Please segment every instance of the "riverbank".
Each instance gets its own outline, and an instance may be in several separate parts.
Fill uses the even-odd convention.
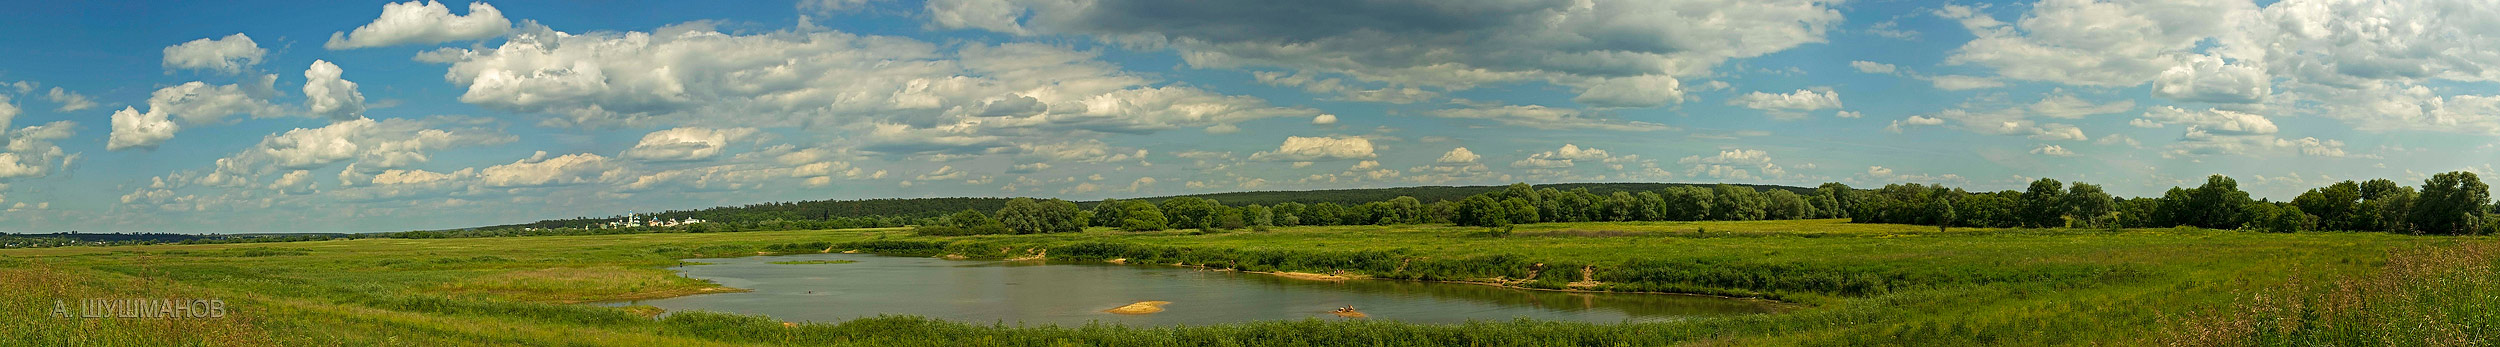
[[[2398,341],[2428,341],[2442,331],[2489,332],[2488,321],[2437,315],[2466,309],[2404,301],[2494,290],[2490,266],[2443,272],[2385,270],[2424,263],[2405,256],[2499,241],[2486,237],[2426,237],[2365,233],[2272,234],[2200,229],[2054,230],[1955,229],[1821,221],[1757,222],[1551,223],[1522,226],[1506,236],[1485,236],[1480,229],[1439,226],[1294,227],[1265,232],[1119,232],[1100,229],[1071,234],[915,237],[899,229],[450,239],[379,239],[266,244],[0,249],[0,312],[36,313],[0,315],[0,345],[166,345],[239,343],[253,345],[497,344],[690,345],[801,344],[872,345],[980,341],[993,345],[1339,343],[1344,340],[1278,340],[1279,336],[1394,336],[1412,344],[1494,342],[1653,345],[1697,342],[1747,344],[2153,344],[2186,341],[2304,341],[2333,344],[2342,336],[2393,336]],[[682,312],[654,320],[620,308],[563,304],[721,287],[681,278],[666,268],[691,258],[841,251],[880,253],[932,245],[941,252],[976,258],[1030,256],[1027,249],[1046,249],[1050,259],[1091,262],[1123,259],[1132,264],[1190,263],[1244,271],[1326,274],[1339,270],[1365,278],[1464,282],[1498,278],[1535,289],[1728,293],[1812,304],[1778,315],[1629,324],[1530,322],[1422,325],[1375,321],[1275,322],[1168,328],[1001,327],[910,318],[885,318],[787,326],[761,317]],[[2263,326],[2266,318],[2237,316],[2255,298],[2334,298],[2325,283],[2391,274],[2389,293],[2350,303],[2421,316],[2393,325],[2281,331],[2213,329],[2213,336],[2183,336],[2178,326]],[[221,298],[232,310],[226,318],[167,321],[47,317],[56,302],[101,297]],[[2449,263],[2491,260],[2447,255]]]

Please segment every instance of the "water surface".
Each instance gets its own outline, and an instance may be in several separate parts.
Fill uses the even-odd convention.
[[[1262,320],[1341,319],[1328,311],[1350,305],[1374,319],[1421,323],[1458,323],[1473,320],[1531,319],[1607,323],[1667,320],[1773,312],[1779,306],[1768,302],[1684,295],[1578,293],[1524,290],[1480,285],[1381,280],[1315,281],[1256,274],[1146,265],[1047,264],[1036,262],[970,261],[854,254],[808,254],[687,260],[707,264],[676,267],[683,275],[753,291],[610,303],[614,305],[646,304],[675,312],[698,310],[742,314],[759,314],[790,322],[831,322],[888,314],[914,315],[962,322],[1076,326],[1094,322],[1140,326],[1220,324]],[[1141,301],[1170,301],[1162,313],[1122,316],[1101,311]],[[846,264],[769,264],[805,260],[853,260]]]

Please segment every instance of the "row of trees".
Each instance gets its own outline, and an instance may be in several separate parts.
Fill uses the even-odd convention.
[[[2134,228],[2188,226],[2219,229],[2247,229],[2280,232],[2315,230],[2368,231],[2442,235],[2487,234],[2500,230],[2500,206],[2490,205],[2489,188],[2472,172],[2459,171],[2433,175],[2418,188],[2402,186],[2390,180],[2345,181],[2310,190],[2285,203],[2251,198],[2233,179],[2220,175],[2209,176],[2204,184],[2194,188],[2174,187],[2160,197],[2114,198],[2095,185],[2079,183],[2069,186],[2052,179],[2037,179],[2026,191],[1970,192],[1939,186],[1897,183],[1865,194],[1863,207],[1850,217],[1857,222],[1976,227],[2123,227]]]
[[[1138,232],[1171,229],[1229,229],[1306,225],[1375,225],[1444,223],[1490,227],[1539,222],[1751,220],[1848,218],[1855,222],[1931,225],[1942,227],[2049,227],[2134,228],[2183,226],[2287,232],[2307,230],[2357,230],[2433,234],[2479,234],[2500,230],[2500,208],[2489,205],[2489,188],[2470,171],[2435,174],[2418,189],[2382,179],[2363,182],[2346,181],[2308,191],[2289,203],[2253,199],[2230,178],[2216,174],[2195,188],[2174,187],[2160,197],[2118,198],[2096,185],[2039,178],[2022,191],[1972,192],[1940,185],[1894,184],[1874,190],[1860,190],[1841,183],[1826,183],[1804,194],[1780,188],[1761,192],[1747,186],[1675,186],[1653,191],[1618,191],[1602,196],[1584,189],[1562,190],[1518,184],[1452,201],[1425,202],[1408,196],[1360,204],[1321,203],[1229,206],[1212,199],[1184,197],[1155,202],[1107,199],[1082,212],[1074,202],[1017,198],[991,216],[969,209],[947,217],[923,234],[974,234],[1076,232],[1090,225]]]

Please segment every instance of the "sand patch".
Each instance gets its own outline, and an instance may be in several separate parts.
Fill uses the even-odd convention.
[[[1353,278],[1347,276],[1298,272],[1258,272],[1265,274],[1295,279],[1326,281],[1341,281]]]
[[[1333,314],[1340,317],[1349,318],[1365,318],[1369,317],[1365,314],[1357,311],[1332,311],[1332,315]]]
[[[1161,306],[1171,303],[1167,301],[1143,301],[1103,311],[1108,313],[1134,315],[1145,314],[1150,314],[1165,311]]]

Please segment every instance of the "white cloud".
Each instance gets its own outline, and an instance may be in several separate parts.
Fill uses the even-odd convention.
[[[1456,147],[1440,157],[1436,162],[1442,164],[1467,164],[1476,163],[1481,157],[1464,147]]]
[[[1512,163],[1511,166],[1521,168],[1565,168],[1574,167],[1577,163],[1594,161],[1601,162],[1613,162],[1625,159],[1614,156],[1607,151],[1595,148],[1586,148],[1570,144],[1566,144],[1556,150],[1532,154],[1528,157]]]
[[[2249,62],[2227,63],[2222,58],[2209,55],[2193,55],[2185,57],[2185,61],[2162,72],[2156,79],[2152,90],[2154,96],[2181,101],[2229,104],[2244,104],[2261,102],[2272,93],[2270,77],[2260,67],[2250,66]]]
[[[502,165],[491,166],[479,171],[479,183],[485,187],[505,188],[561,185],[593,182],[609,174],[615,168],[605,157],[588,153],[578,153],[540,160],[535,158]]]
[[[10,102],[10,97],[0,93],[0,132],[5,132],[10,126],[10,124],[16,116],[20,114],[22,110],[17,106]]]
[[[1888,132],[1901,133],[1904,125],[1913,126],[1929,126],[1942,125],[1945,120],[1938,118],[1914,115],[1901,120],[1892,121],[1887,128]]]
[[[1862,118],[1863,114],[1859,112],[1853,111],[1844,111],[1846,110],[1836,112],[1835,116],[1839,118]]]
[[[2177,63],[2179,55],[2206,38],[2224,34],[2250,18],[2255,7],[2246,0],[2146,1],[2045,0],[2033,6],[2018,23],[2008,25],[1970,7],[1948,4],[1935,12],[1940,16],[1961,21],[1977,38],[1963,45],[1947,58],[1947,64],[1977,64],[1995,68],[2000,75],[2014,79],[2055,82],[2075,85],[2118,87],[2138,85]]]
[[[1925,77],[1935,88],[1950,91],[1993,88],[2002,87],[2004,83],[1992,78],[1958,75],[1942,75]]]
[[[384,3],[382,14],[372,22],[359,27],[350,32],[335,32],[324,45],[325,49],[338,50],[411,44],[428,44],[452,41],[484,39],[500,36],[513,30],[512,22],[507,19],[494,7],[482,2],[469,3],[467,15],[455,15],[442,3],[426,0],[422,2],[412,0],[405,3]]]
[[[1143,47],[1165,47],[1177,50],[1189,65],[1200,68],[1281,67],[1394,85],[1465,89],[1481,83],[1544,80],[1581,89],[1586,104],[1598,107],[1657,105],[1673,95],[1628,95],[1612,78],[1658,78],[1700,76],[1726,60],[1758,56],[1821,40],[1829,26],[1840,21],[1842,16],[1823,1],[1748,1],[1720,0],[1540,2],[1521,1],[1460,5],[1432,2],[1394,3],[1324,2],[1312,6],[1246,7],[1144,0],[939,0],[926,2],[930,23],[938,28],[987,30],[1016,35],[1079,35]]]
[[[129,148],[154,148],[159,144],[173,137],[180,127],[168,118],[166,114],[159,112],[142,113],[131,107],[125,107],[125,109],[114,113],[110,118],[112,125],[108,140],[108,150],[119,150]]]
[[[1573,101],[1595,107],[1618,108],[1635,108],[1658,107],[1682,102],[1685,98],[1679,81],[1675,78],[1661,75],[1607,78],[1597,79],[1588,85]]]
[[[364,96],[358,89],[357,83],[342,79],[343,70],[334,64],[323,60],[317,60],[303,73],[307,80],[303,89],[307,109],[312,115],[337,120],[350,120],[364,118],[362,113],[365,109]]]
[[[2278,129],[2276,125],[2265,117],[2259,115],[2216,109],[2210,109],[2202,111],[2192,111],[2170,106],[2161,106],[2148,109],[2140,119],[2155,124],[2180,124],[2187,125],[2191,132],[2202,131],[2220,134],[2243,135],[2260,135],[2277,133]]]
[[[1543,129],[1589,129],[1623,131],[1646,131],[1669,130],[1673,128],[1655,123],[1617,120],[1591,117],[1576,109],[1552,108],[1539,105],[1503,105],[1499,106],[1452,108],[1430,111],[1425,114],[1438,117],[1491,120],[1505,125]]]
[[[249,37],[240,33],[220,38],[205,38],[163,48],[163,67],[168,70],[193,69],[210,71],[233,75],[242,74],[262,61],[267,51],[261,48]]]
[[[1203,127],[1218,134],[1242,121],[1274,117],[1316,117],[1316,109],[1272,107],[1260,98],[1219,94],[1181,84],[1166,84],[1124,72],[1114,65],[1095,59],[1101,53],[1035,43],[949,45],[946,52],[938,45],[900,37],[864,36],[805,28],[747,35],[721,33],[700,22],[667,27],[649,32],[597,32],[575,35],[546,29],[524,30],[494,49],[447,49],[428,56],[433,61],[451,63],[446,79],[466,89],[460,100],[486,108],[547,116],[540,125],[589,126],[660,124],[697,125],[727,122],[756,127],[793,127],[814,124],[847,124],[846,130],[896,134],[942,130],[953,140],[931,141],[915,137],[870,137],[898,142],[870,144],[876,151],[899,154],[976,152],[1002,146],[1010,140],[1054,140],[1110,134],[1142,134],[1187,127]]]
[[[1287,138],[1276,151],[1268,152],[1258,152],[1251,155],[1250,160],[1297,161],[1312,161],[1358,159],[1372,158],[1376,157],[1371,139],[1359,137],[1307,137],[1293,136]]]
[[[199,179],[198,184],[214,186],[243,186],[265,175],[283,171],[316,169],[343,162],[349,163],[356,175],[372,174],[381,170],[407,168],[430,161],[430,152],[455,147],[498,144],[513,141],[511,136],[484,129],[435,129],[439,122],[402,119],[358,119],[336,122],[317,128],[299,128],[265,137],[256,145],[215,161],[213,170]]]
[[[248,84],[212,85],[195,81],[156,90],[148,102],[149,108],[144,114],[130,106],[112,115],[112,129],[108,142],[108,151],[130,148],[153,148],[171,137],[183,127],[173,122],[178,119],[184,124],[196,125],[215,124],[228,115],[249,114],[256,116],[278,115],[280,108],[266,101],[276,93],[272,88],[276,75],[265,75]]]
[[[71,121],[58,121],[11,130],[6,128],[5,118],[0,118],[0,139],[6,139],[6,147],[0,147],[0,189],[7,189],[7,182],[15,179],[44,177],[71,165],[79,155],[66,152],[54,143],[74,136],[76,123]]]
[[[969,174],[964,171],[955,169],[950,166],[943,166],[940,168],[914,177],[913,180],[918,181],[941,181],[962,179]]]
[[[1825,86],[1809,89],[1803,89],[1787,94],[1775,94],[1760,92],[1753,92],[1729,100],[1728,104],[1764,111],[1775,118],[1790,119],[1804,116],[1801,112],[1843,107],[1836,92]]]
[[[2109,114],[2124,112],[2133,108],[2136,104],[2131,100],[2121,100],[2104,104],[2097,104],[2084,100],[2073,94],[2058,89],[2051,92],[2041,100],[2029,106],[2029,111],[2042,116],[2054,118],[2077,119],[2092,115]]]
[[[59,87],[53,87],[47,94],[47,99],[61,105],[55,110],[63,112],[70,112],[79,111],[95,107],[98,105],[86,96],[78,93],[68,91]],[[5,124],[0,124],[0,127],[5,127]]]
[[[2041,145],[2029,151],[2033,154],[2052,156],[2072,156],[2076,154],[2058,145]]]
[[[1311,123],[1315,125],[1331,125],[1337,123],[1338,119],[1334,114],[1321,114],[1312,118]]]
[[[721,154],[732,140],[743,138],[756,132],[755,128],[719,128],[681,127],[648,133],[633,147],[621,153],[620,157],[649,161],[693,161],[710,159]]]
[[[1898,72],[1898,68],[1895,65],[1861,60],[1862,61],[1851,61],[1850,65],[1857,70],[1864,73],[1881,74],[1894,74]]]

